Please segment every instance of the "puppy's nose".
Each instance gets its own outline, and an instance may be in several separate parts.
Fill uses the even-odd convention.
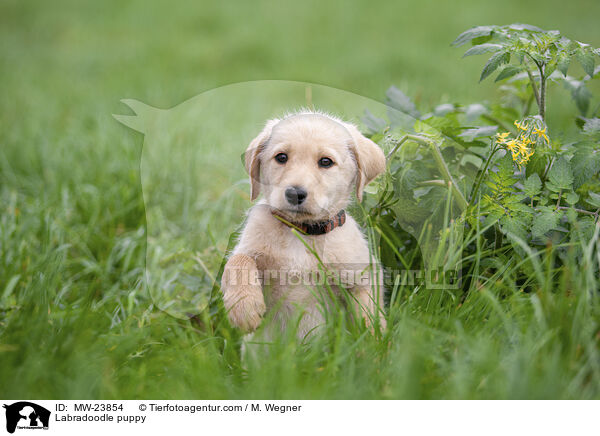
[[[285,196],[288,202],[293,205],[300,205],[307,198],[307,194],[306,190],[301,187],[293,186],[287,188],[285,192]]]

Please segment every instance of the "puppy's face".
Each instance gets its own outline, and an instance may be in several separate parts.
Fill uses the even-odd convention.
[[[342,209],[346,207],[356,183],[359,197],[365,184],[382,171],[385,165],[385,159],[379,147],[361,135],[354,126],[343,124],[324,115],[308,113],[291,116],[283,120],[273,120],[250,146],[247,152],[246,159],[253,187],[253,197],[262,189],[267,204],[294,222],[311,222],[329,219]],[[366,175],[360,161],[364,161],[369,167],[369,161],[373,161],[370,166],[371,174]],[[373,169],[378,173],[373,175]]]
[[[356,164],[351,153],[352,137],[344,127],[334,121],[318,115],[298,115],[282,121],[273,128],[271,135],[260,155],[261,162],[260,181],[267,203],[295,221],[312,221],[322,220],[334,215],[347,205],[351,195],[356,175]]]

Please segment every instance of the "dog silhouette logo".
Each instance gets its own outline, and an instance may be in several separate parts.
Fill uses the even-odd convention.
[[[45,408],[32,402],[21,401],[8,405],[2,405],[6,410],[6,428],[9,433],[14,433],[16,429],[48,429],[50,416],[51,412]]]

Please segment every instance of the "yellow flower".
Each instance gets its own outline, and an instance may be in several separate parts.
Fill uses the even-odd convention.
[[[520,165],[527,163],[532,155],[534,154],[534,149],[529,150],[527,149],[523,150],[521,150],[521,156],[522,156],[519,162],[519,166]]]
[[[534,129],[533,133],[544,138],[548,143],[549,141],[549,139],[545,132],[546,132],[546,127],[542,128],[541,130],[537,128]]]
[[[497,141],[506,147],[507,151],[510,151],[513,161],[521,165],[527,163],[529,159],[534,153],[534,148],[529,149],[527,145],[535,143],[528,137],[509,138],[509,133],[503,133],[501,134],[497,134]],[[522,129],[522,125],[515,121],[515,125],[521,129]]]
[[[513,139],[510,140],[504,143],[506,147],[511,153],[513,161],[517,161],[519,154],[519,148],[518,150],[519,145],[517,140]]]
[[[533,141],[528,137],[526,137],[521,140],[524,145],[528,145],[533,143]]]
[[[521,124],[516,120],[514,123],[515,126],[519,129],[525,131],[530,127],[526,124],[525,123]]]
[[[499,133],[495,136],[497,136],[497,142],[504,143],[509,135],[509,132],[505,132],[503,133]]]
[[[526,154],[528,150],[527,145],[525,142],[521,142],[517,144],[518,146],[518,151],[523,155],[525,155]]]
[[[507,149],[514,153],[517,148],[517,142],[515,139],[511,139],[505,143]]]
[[[521,160],[519,161],[519,165],[521,165],[527,163],[532,155],[534,154],[534,151],[532,149],[531,151],[523,153],[522,156]]]

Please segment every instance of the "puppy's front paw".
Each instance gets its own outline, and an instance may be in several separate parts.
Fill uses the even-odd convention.
[[[255,330],[259,325],[266,310],[265,303],[262,291],[262,286],[258,278],[258,272],[254,259],[249,256],[242,254],[235,254],[230,258],[225,266],[222,278],[223,301],[232,325],[239,328],[245,332],[250,332]]]
[[[225,291],[223,297],[224,304],[231,324],[245,332],[252,332],[259,326],[266,309],[263,295],[260,286],[246,285],[242,285]]]

